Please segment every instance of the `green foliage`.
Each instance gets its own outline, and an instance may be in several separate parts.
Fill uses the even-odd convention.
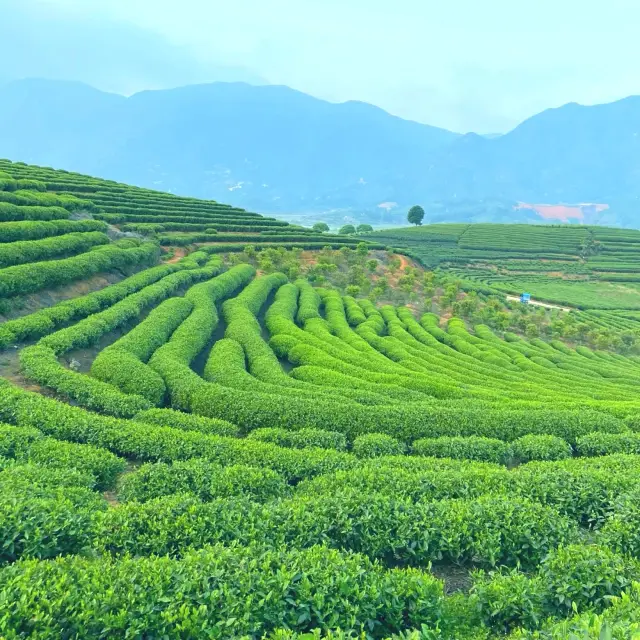
[[[22,558],[48,558],[67,553],[77,553],[89,546],[93,537],[92,523],[94,514],[104,503],[100,496],[82,488],[44,489],[19,487],[5,484],[0,499],[0,563],[10,563]],[[82,496],[82,500],[73,499]]]
[[[339,234],[342,235],[352,235],[356,233],[356,228],[351,224],[347,224],[342,226],[339,230]]]
[[[44,221],[5,222],[0,225],[0,243],[14,243],[18,241],[30,241],[57,236],[62,236],[66,234],[92,232],[103,232],[107,230],[107,225],[103,222],[91,219],[74,221],[61,219],[62,220]],[[8,248],[3,246],[2,250],[3,252]]]
[[[522,463],[528,462],[534,460],[561,460],[572,456],[572,448],[564,439],[551,435],[527,435],[517,439],[512,444],[514,457]]]
[[[614,454],[619,453],[640,453],[640,433],[635,432],[614,434],[595,432],[583,436],[577,439],[576,449],[580,456],[597,456]]]
[[[245,496],[260,502],[286,495],[287,485],[279,474],[269,469],[262,469],[241,465],[234,465],[225,467],[199,459],[182,462],[176,462],[171,465],[160,463],[143,465],[139,470],[125,476],[119,495],[122,500],[144,502],[160,497],[181,493],[195,495],[202,500],[210,501],[216,498],[239,497]]]
[[[409,223],[417,226],[422,224],[423,219],[425,214],[424,209],[419,205],[413,205],[409,210],[407,215],[407,219]]]
[[[39,430],[31,428],[21,428],[4,424],[0,424],[0,457],[5,458],[15,458],[22,459],[26,457],[33,444],[44,436]]]
[[[543,561],[537,574],[530,577],[515,570],[509,573],[476,574],[472,594],[486,625],[497,631],[504,632],[520,627],[537,630],[549,617],[558,618],[585,611],[602,612],[612,599],[626,591],[639,576],[640,566],[637,562],[616,554],[604,547],[593,545],[562,546],[555,550]]]
[[[2,246],[0,250],[0,268],[48,259],[61,256],[71,256],[76,254],[83,253],[92,247],[108,244],[110,240],[105,233],[97,232],[71,233],[51,238],[14,242]]]
[[[93,251],[86,252],[74,257],[26,264],[9,267],[0,271],[0,296],[9,297],[38,291],[46,287],[53,287],[68,283],[101,272],[125,268],[154,260],[159,252],[156,245],[150,243],[130,248],[122,248],[114,244],[96,247]]]
[[[547,605],[554,614],[561,616],[588,610],[602,611],[608,604],[611,596],[619,595],[640,577],[640,564],[616,554],[605,547],[593,545],[574,545],[566,547],[561,547],[549,556],[542,564],[540,574],[547,591]]]
[[[258,440],[264,442],[269,442],[284,447],[302,449],[312,447],[317,447],[325,449],[334,449],[340,451],[346,450],[347,444],[345,436],[341,433],[328,431],[317,429],[302,429],[298,431],[291,431],[281,428],[262,428],[255,430],[248,434],[248,439]]]
[[[373,433],[365,435],[359,436],[353,442],[353,453],[360,458],[371,458],[389,455],[398,455],[404,453],[405,447],[402,443],[389,435],[378,433]]]
[[[347,631],[365,631],[373,638],[383,638],[408,626],[436,624],[441,605],[443,585],[429,574],[409,569],[384,570],[356,554],[344,554],[319,547],[303,551],[215,546],[204,550],[190,553],[181,560],[162,558],[89,559],[77,557],[50,563],[23,563],[7,569],[0,592],[0,599],[8,604],[0,624],[0,634],[35,635],[44,640],[74,633],[88,639],[104,637],[106,620],[109,636],[188,637],[259,637],[282,626],[296,632],[306,632],[316,628],[341,628]]]
[[[510,445],[500,440],[490,438],[469,436],[471,437],[455,437],[425,438],[417,440],[412,444],[412,453],[416,455],[429,456],[444,458],[465,459],[506,464],[512,456],[512,449]]]
[[[330,230],[328,225],[323,222],[319,222],[314,224],[312,228],[314,230],[313,231],[322,233],[323,232],[327,232]]]
[[[239,431],[238,427],[222,420],[185,413],[171,409],[165,408],[166,409],[155,408],[140,412],[135,417],[136,421],[190,431],[195,431],[213,435],[228,436],[237,436]]]

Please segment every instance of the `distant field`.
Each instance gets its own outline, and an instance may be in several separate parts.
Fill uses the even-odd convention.
[[[614,228],[567,225],[451,225],[443,224],[383,231],[367,235],[370,239],[404,248],[428,267],[439,267],[497,292],[519,293],[525,291],[542,300],[583,309],[640,309],[640,291],[634,282],[640,282],[640,231]]]

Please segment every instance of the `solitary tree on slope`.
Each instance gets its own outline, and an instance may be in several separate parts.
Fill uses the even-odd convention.
[[[408,222],[415,225],[421,225],[425,214],[424,209],[419,205],[413,205],[409,210],[407,217]]]

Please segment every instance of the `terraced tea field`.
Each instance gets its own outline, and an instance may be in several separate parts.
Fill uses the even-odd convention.
[[[243,254],[250,236],[252,245],[309,247],[333,244],[350,257],[360,239],[320,236],[229,208],[54,171],[2,163],[6,217],[0,223],[0,287],[11,316],[0,324],[0,356],[20,362],[20,373],[0,382],[0,638],[369,638],[440,639],[633,637],[640,617],[640,432],[640,358],[497,330],[447,314],[417,311],[419,306],[380,304],[228,257]],[[36,309],[13,304],[12,300],[54,291],[104,273],[113,275],[113,283]],[[624,329],[637,312],[592,310],[590,320]],[[428,245],[458,247],[464,227],[447,232],[419,230]],[[571,260],[571,242],[589,240],[590,229],[542,251]],[[216,226],[205,240],[181,240],[190,224]],[[448,288],[427,271],[421,291]],[[183,248],[170,261],[158,262],[162,245]],[[461,303],[470,296],[456,288],[450,301]],[[500,239],[488,251],[502,251]]]

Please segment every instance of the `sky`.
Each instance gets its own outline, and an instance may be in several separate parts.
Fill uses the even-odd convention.
[[[592,105],[640,93],[640,75],[637,71],[640,49],[637,27],[640,22],[640,2],[634,0],[179,0],[0,0],[0,56],[19,61],[10,73],[83,80],[100,88],[121,93],[218,80],[231,80],[283,84],[330,101],[358,100],[375,104],[396,115],[461,132],[504,133],[538,111],[572,102]]]

